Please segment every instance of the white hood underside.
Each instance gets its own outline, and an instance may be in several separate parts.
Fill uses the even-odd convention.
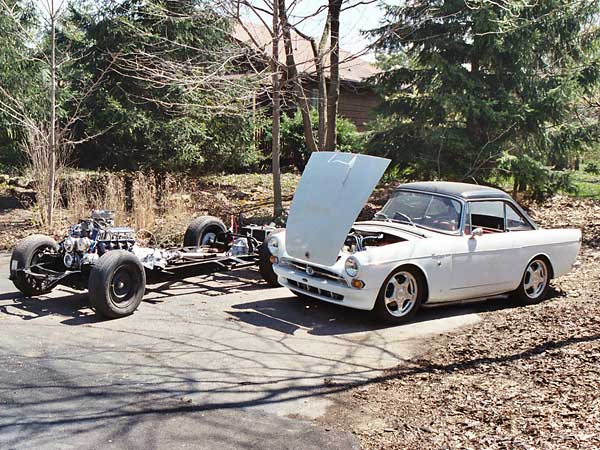
[[[390,162],[388,159],[356,154],[332,152],[315,152],[311,156],[297,187],[289,213],[286,228],[286,250],[290,256],[298,259],[323,265],[334,265],[349,231],[365,203]]]

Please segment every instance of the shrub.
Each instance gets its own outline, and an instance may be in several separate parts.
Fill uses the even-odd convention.
[[[586,164],[584,171],[587,173],[595,175],[600,175],[600,164],[597,162],[590,162]]]
[[[527,191],[535,200],[542,200],[551,196],[560,191],[570,193],[574,193],[576,189],[571,178],[571,174],[567,171],[557,171],[545,165],[538,160],[528,155],[520,155],[519,157],[506,153],[499,159],[499,168],[512,175],[514,186],[514,193]]]
[[[310,156],[305,143],[301,112],[298,110],[291,116],[283,114],[281,122],[281,155],[282,165],[295,165],[300,171]],[[363,134],[359,132],[353,122],[345,118],[338,117],[337,122],[337,151],[359,153],[363,151],[365,146],[365,139]],[[311,110],[311,118],[313,126],[313,132],[316,138],[318,130],[318,116],[317,111]],[[270,140],[270,132],[268,137]]]

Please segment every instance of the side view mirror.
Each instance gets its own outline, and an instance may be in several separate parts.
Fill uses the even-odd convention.
[[[471,234],[471,238],[474,238],[478,236],[482,236],[484,233],[484,232],[483,228],[479,227],[473,230]]]

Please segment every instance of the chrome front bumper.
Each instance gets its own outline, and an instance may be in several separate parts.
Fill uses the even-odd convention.
[[[278,276],[278,280],[281,285],[293,291],[324,301],[362,310],[369,310],[373,309],[378,290],[364,289],[359,289],[348,286],[346,281],[340,274],[336,277],[334,272],[327,270],[327,276],[323,274],[325,270],[312,266],[313,270],[313,275],[308,275],[305,269],[301,270],[300,263],[294,262],[290,264],[289,260],[284,263],[276,264],[272,267]]]

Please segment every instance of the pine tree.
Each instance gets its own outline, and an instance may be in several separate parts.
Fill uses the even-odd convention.
[[[27,134],[22,122],[22,114],[37,121],[44,116],[44,108],[47,98],[43,66],[36,57],[35,49],[26,41],[25,36],[30,35],[35,36],[35,27],[39,24],[33,5],[15,0],[4,0],[0,5],[0,172],[15,171],[22,161],[19,145]]]
[[[598,20],[600,16],[596,0],[577,1],[547,0],[542,2],[465,0],[414,0],[402,5],[388,8],[386,24],[373,32],[379,39],[383,71],[374,81],[385,99],[370,145],[372,150],[392,157],[400,167],[420,178],[446,178],[460,180],[487,180],[502,174],[512,175],[518,189],[548,180],[532,180],[531,175],[548,178],[547,165],[557,165],[586,144],[598,139],[598,124],[577,118],[578,97],[598,85],[600,77],[598,50],[600,39]]]

